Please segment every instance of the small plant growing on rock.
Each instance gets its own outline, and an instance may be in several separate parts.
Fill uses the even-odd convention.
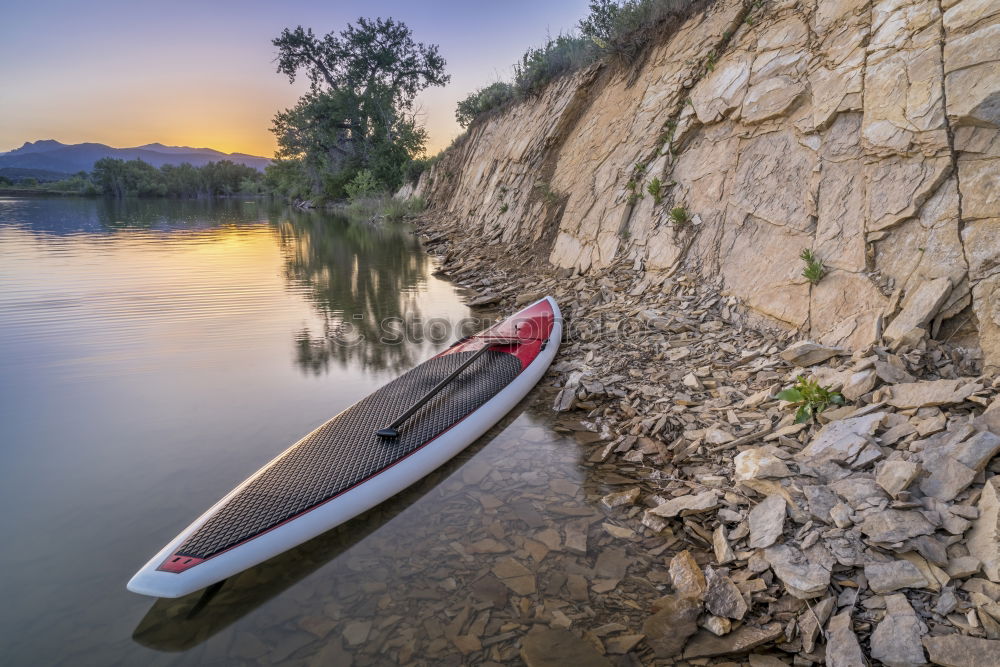
[[[822,263],[814,254],[810,249],[803,249],[800,255],[800,259],[804,261],[806,265],[802,274],[811,284],[818,284],[825,274],[825,269]]]
[[[795,418],[795,423],[802,423],[812,420],[832,404],[841,405],[845,404],[845,399],[840,393],[832,391],[827,387],[822,387],[816,380],[799,376],[793,386],[778,393],[777,398],[790,403],[792,407],[797,407]]]
[[[706,59],[705,65],[708,72],[713,72],[715,65],[717,61],[717,56],[714,49],[707,54]]]
[[[677,125],[676,121],[670,119],[665,125],[659,136],[658,141],[661,149],[672,141]]]
[[[539,181],[535,184],[535,188],[546,203],[551,206],[558,204],[559,198],[559,194],[551,188],[550,184],[544,181]]]
[[[501,205],[499,209],[499,213],[502,214],[506,213],[509,209],[509,205],[506,202]]]
[[[647,186],[647,191],[653,197],[654,201],[657,206],[661,204],[664,195],[663,186],[659,178],[655,177]]]
[[[638,163],[633,167],[632,176],[625,186],[628,192],[627,203],[631,206],[644,196],[641,189],[641,178],[646,165]]]
[[[639,189],[639,184],[634,180],[630,180],[626,186],[629,192],[627,199],[627,203],[631,206],[637,204],[635,203],[643,197],[642,193]]]
[[[690,219],[689,213],[683,206],[671,209],[670,214],[670,218],[676,225],[680,226],[686,224]]]

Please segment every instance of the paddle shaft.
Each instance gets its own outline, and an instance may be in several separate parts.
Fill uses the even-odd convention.
[[[390,425],[377,431],[376,435],[380,437],[393,438],[399,435],[398,428],[445,387],[453,381],[467,368],[495,345],[502,344],[511,345],[520,343],[520,339],[494,339],[496,341],[485,345],[464,362],[454,371],[442,380],[402,414]]]

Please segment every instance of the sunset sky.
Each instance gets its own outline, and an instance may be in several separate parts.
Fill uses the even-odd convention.
[[[285,28],[301,24],[322,35],[362,16],[395,17],[410,26],[417,41],[439,44],[453,81],[445,88],[426,90],[419,98],[430,137],[429,154],[445,147],[460,130],[453,117],[456,102],[474,89],[499,78],[509,78],[511,66],[528,46],[540,44],[548,34],[570,30],[587,11],[588,0],[508,0],[504,2],[375,0],[255,2],[176,1],[172,3],[47,1],[21,1],[5,4],[0,35],[0,152],[15,148],[27,141],[52,138],[66,143],[93,141],[120,147],[158,142],[272,156],[276,143],[268,129],[274,113],[293,104],[305,87],[301,80],[292,85],[275,71],[273,39]]]

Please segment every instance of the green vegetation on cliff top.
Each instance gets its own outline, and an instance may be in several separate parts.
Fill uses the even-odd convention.
[[[550,38],[540,47],[528,49],[514,66],[514,74],[511,82],[498,81],[471,93],[457,104],[456,117],[460,125],[466,127],[483,114],[538,94],[551,81],[601,60],[627,64],[635,61],[646,47],[657,37],[671,30],[706,2],[696,0],[591,0],[589,14],[579,21],[576,31]]]

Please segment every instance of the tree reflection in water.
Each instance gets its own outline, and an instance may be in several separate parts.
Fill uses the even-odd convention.
[[[298,212],[290,212],[272,221],[276,228],[285,265],[285,277],[293,288],[301,290],[314,305],[323,321],[322,331],[317,334],[304,327],[295,337],[296,361],[303,371],[318,374],[327,372],[331,364],[356,364],[367,370],[397,372],[413,367],[428,332],[423,331],[419,297],[429,271],[428,260],[415,238],[405,226],[352,220],[340,215]],[[406,323],[409,334],[400,338],[401,323]]]

